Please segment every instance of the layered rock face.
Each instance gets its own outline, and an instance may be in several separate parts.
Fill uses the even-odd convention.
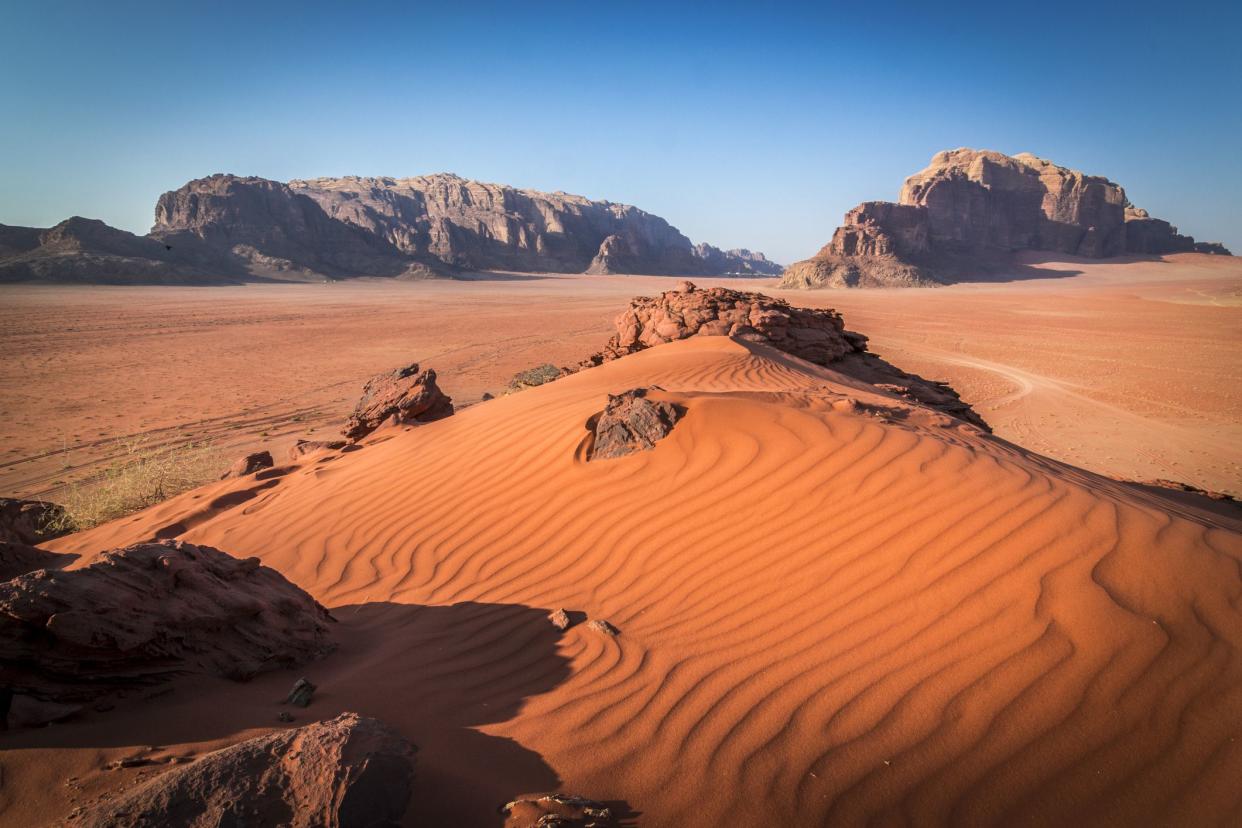
[[[312,598],[273,569],[260,565],[258,558],[238,559],[210,547],[170,541],[139,544],[107,553],[95,564],[76,570],[39,569],[0,583],[0,684],[42,698],[60,701],[92,699],[111,690],[146,685],[186,672],[199,672],[241,680],[265,670],[292,666],[325,654],[333,648],[328,636],[329,613]]]
[[[943,412],[990,432],[989,426],[950,386],[903,371],[867,351],[867,337],[845,329],[842,315],[831,309],[798,308],[766,295],[722,288],[700,289],[690,282],[682,282],[677,288],[655,297],[637,297],[615,320],[616,331],[603,350],[564,373],[585,369],[664,343],[696,336],[731,336],[768,345],[805,360],[863,380],[893,394]]]
[[[1218,244],[1197,244],[1168,224],[1130,206],[1123,188],[1107,179],[1078,172],[1026,153],[1010,157],[997,152],[960,149],[938,153],[927,168],[905,180],[898,203],[867,202],[848,212],[830,243],[811,259],[789,266],[782,287],[918,286],[967,279],[1005,269],[1010,253],[1022,250],[1041,250],[1091,258],[1136,254],[1158,254],[1189,251],[1228,253]]]
[[[77,815],[73,824],[82,828],[112,828],[116,826],[186,826],[190,828],[279,825],[294,828],[377,828],[402,824],[410,803],[415,771],[416,747],[378,720],[346,712],[333,719],[246,740],[167,771]]]
[[[194,180],[159,197],[152,232],[143,238],[88,219],[73,218],[50,230],[0,225],[0,281],[155,282],[235,282],[248,279],[315,280],[368,276],[414,278],[449,276],[462,270],[663,275],[778,275],[783,269],[759,253],[694,244],[667,221],[635,207],[558,192],[546,193],[472,181],[450,174],[403,178],[323,178],[285,183],[261,178],[219,174]]]
[[[430,255],[447,264],[465,269],[675,275],[745,273],[779,274],[780,267],[749,251],[722,251],[709,245],[695,246],[664,219],[628,205],[597,201],[561,192],[547,193],[467,180],[450,173],[408,178],[324,178],[289,182],[290,189],[313,199],[333,218],[368,231],[410,255]]]
[[[163,194],[156,205],[154,237],[165,238],[185,234],[202,240],[212,247],[232,255],[250,274],[293,278],[369,276],[425,277],[436,274],[438,264],[401,250],[382,237],[328,216],[316,201],[282,183],[261,178],[217,175],[191,181],[177,190]]]

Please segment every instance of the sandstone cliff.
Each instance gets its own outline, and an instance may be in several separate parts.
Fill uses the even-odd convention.
[[[316,201],[330,217],[378,236],[410,256],[431,256],[447,264],[465,269],[579,273],[635,273],[659,275],[751,273],[778,274],[781,269],[761,255],[742,250],[725,252],[706,244],[696,246],[666,220],[629,205],[593,200],[561,192],[547,193],[467,180],[450,173],[409,178],[324,178],[290,182],[289,188]]]
[[[102,222],[74,217],[51,229],[0,226],[0,281],[153,282],[232,282],[251,279],[316,280],[363,276],[425,278],[482,270],[608,274],[692,275],[779,275],[783,269],[759,253],[694,244],[667,221],[635,207],[563,193],[545,193],[471,181],[449,174],[404,178],[324,178],[286,183],[260,178],[219,174],[191,181],[159,197],[152,233],[143,237],[112,228]]]
[[[33,281],[105,283],[193,282],[207,276],[220,281],[234,281],[244,275],[236,265],[196,239],[171,234],[165,239],[139,236],[109,226],[101,221],[74,216],[49,229],[0,226],[0,282]]]
[[[1192,251],[1229,254],[1220,244],[1197,243],[1168,224],[1130,206],[1123,188],[1103,177],[1086,175],[1026,153],[1010,157],[997,152],[960,149],[938,153],[927,168],[906,179],[898,203],[868,201],[848,212],[829,244],[811,259],[789,266],[781,285],[788,287],[914,286],[971,279],[1005,271],[1014,250],[1041,250],[1090,258]]]

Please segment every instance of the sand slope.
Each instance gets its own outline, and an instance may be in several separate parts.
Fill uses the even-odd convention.
[[[363,450],[198,490],[125,520],[50,545],[85,555],[151,536],[176,536],[262,559],[329,606],[340,620],[341,651],[305,670],[324,690],[308,713],[323,718],[347,709],[386,720],[421,746],[415,816],[445,825],[497,824],[493,807],[514,794],[557,788],[621,804],[644,825],[964,824],[1224,823],[1242,820],[1242,613],[1242,533],[1226,518],[1171,512],[1167,502],[1036,456],[948,418],[865,390],[849,379],[767,348],[720,338],[698,338],[661,347],[410,430],[380,430]],[[272,702],[291,677],[278,674],[245,686],[202,681],[165,699],[122,707],[51,735],[21,733],[9,791],[75,770],[89,775],[95,757],[134,743],[217,743],[275,723]],[[604,462],[584,462],[585,423],[613,391],[655,385],[689,412],[653,451]],[[560,606],[609,620],[623,631],[613,640],[577,625],[561,636],[542,617]],[[53,796],[39,814],[69,805]]]

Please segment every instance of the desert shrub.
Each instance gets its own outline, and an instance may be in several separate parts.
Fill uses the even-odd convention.
[[[145,439],[117,441],[115,455],[101,471],[85,479],[69,484],[59,498],[65,511],[59,525],[50,528],[60,531],[76,531],[89,528],[143,509],[219,477],[221,462],[219,454],[210,444],[199,441],[155,446]]]

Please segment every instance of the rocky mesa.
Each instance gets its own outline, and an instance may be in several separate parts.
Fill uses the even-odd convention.
[[[72,218],[52,229],[0,226],[0,282],[213,283],[260,279],[281,281],[381,277],[414,279],[450,276],[460,272],[496,270],[526,272],[668,275],[779,275],[783,269],[760,253],[695,244],[663,218],[631,206],[559,192],[548,193],[468,180],[448,173],[407,178],[353,176],[282,182],[256,177],[218,174],[190,181],[158,198],[152,232],[140,237],[91,219]]]
[[[878,201],[864,203],[849,211],[830,242],[814,257],[788,267],[781,285],[788,288],[920,286],[985,278],[1009,268],[1014,251],[1038,250],[1090,258],[1187,252],[1230,254],[1221,244],[1198,242],[1130,204],[1122,187],[1104,177],[1087,175],[1026,153],[1011,156],[992,151],[963,148],[936,153],[928,167],[906,179],[897,203]]]

